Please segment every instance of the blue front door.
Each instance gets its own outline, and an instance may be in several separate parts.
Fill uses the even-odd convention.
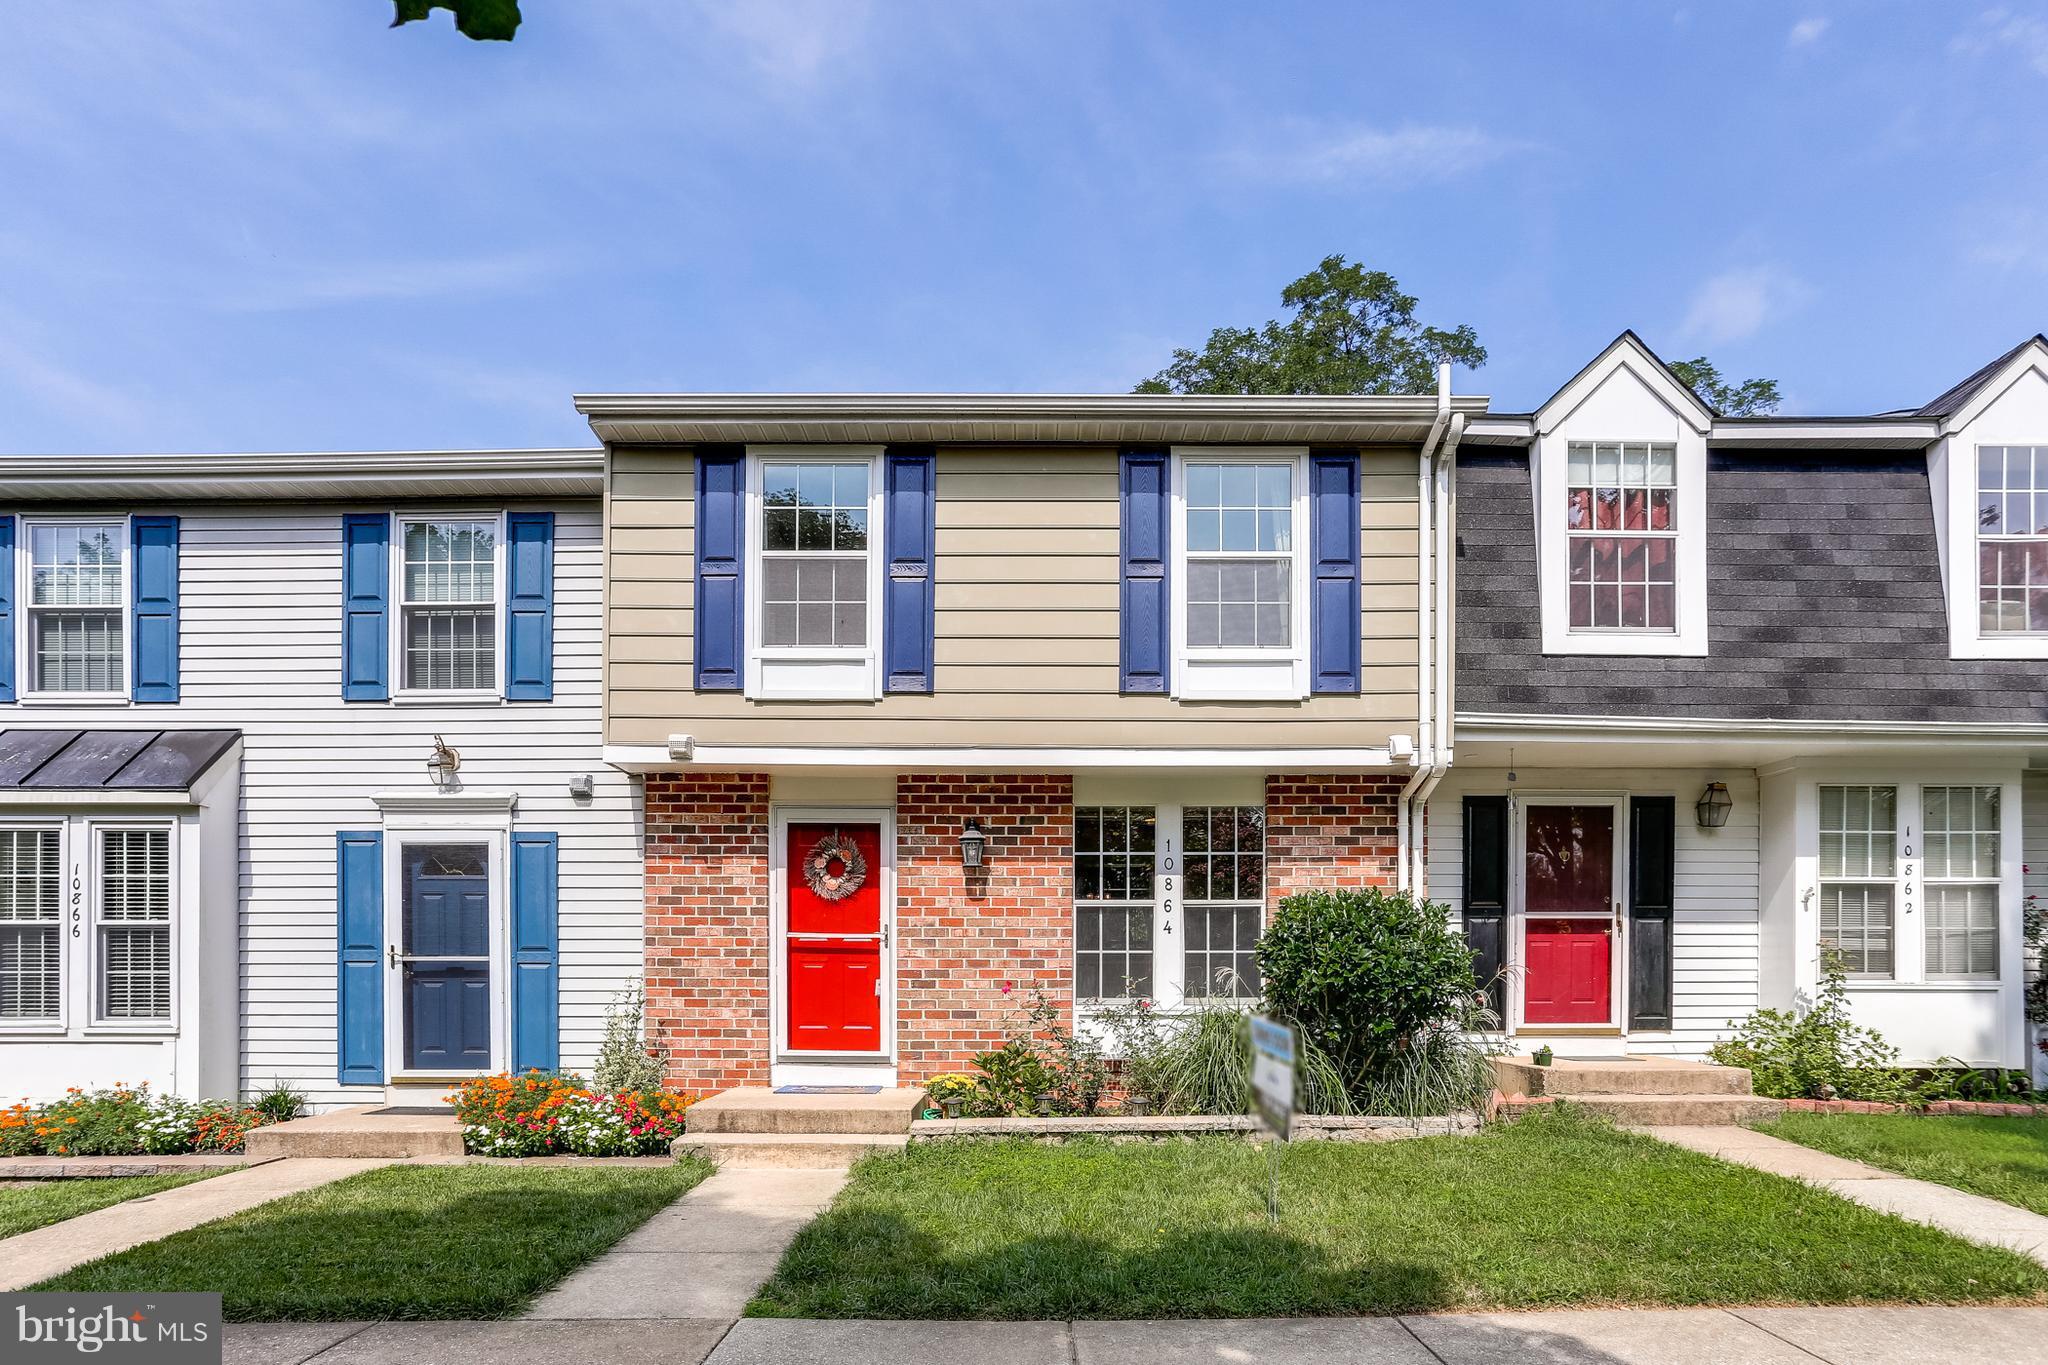
[[[488,850],[484,844],[424,843],[404,846],[401,868],[402,917],[400,950],[404,1060],[406,1070],[492,1070],[490,928]]]

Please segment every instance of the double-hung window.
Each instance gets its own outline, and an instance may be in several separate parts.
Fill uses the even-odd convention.
[[[172,980],[170,830],[157,828],[103,828],[97,831],[97,888],[95,920],[97,967],[95,1017],[106,1022],[169,1021]]]
[[[1677,595],[1676,445],[1650,442],[1572,442],[1568,445],[1566,527],[1569,568],[1569,625],[1573,631],[1674,631]]]
[[[1264,809],[1256,806],[1186,807],[1181,812],[1186,863],[1186,924],[1183,987],[1187,997],[1254,997],[1260,993],[1260,980],[1253,951],[1263,930],[1265,901],[1265,864]]]
[[[399,630],[404,691],[412,692],[492,693],[498,690],[498,623],[500,618],[499,519],[494,516],[400,517],[398,550],[400,591]]]
[[[61,1017],[62,987],[61,915],[63,879],[61,859],[61,831],[52,827],[0,829],[0,1026],[54,1022]]]
[[[1987,635],[2048,634],[2048,446],[1983,446],[1978,449],[1977,510],[1978,604],[1980,631]]]
[[[1999,906],[2001,879],[2001,789],[1996,786],[1929,786],[1922,789],[1925,845],[1925,975],[1929,978],[1996,979],[1999,969]]]
[[[1819,936],[1823,946],[1839,954],[1845,974],[1856,979],[1891,979],[1895,972],[1895,895],[1898,867],[1897,790],[1892,786],[1849,785],[1819,788]]]
[[[27,551],[26,642],[30,693],[125,697],[128,689],[126,657],[126,524],[120,520],[74,519],[26,520]]]
[[[1083,1000],[1143,999],[1155,995],[1153,960],[1155,901],[1156,810],[1149,807],[1083,807],[1076,811],[1074,870],[1076,997]]]
[[[749,539],[756,548],[750,586],[750,692],[759,696],[798,698],[867,698],[879,695],[879,583],[877,577],[880,502],[878,452],[859,454],[843,449],[832,454],[763,454],[752,460],[754,517]]]
[[[1306,696],[1306,476],[1300,455],[1190,450],[1180,454],[1178,533],[1173,538],[1178,566],[1178,695],[1191,698],[1280,698]]]

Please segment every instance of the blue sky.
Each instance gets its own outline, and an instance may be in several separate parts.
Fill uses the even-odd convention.
[[[1432,323],[1475,325],[1493,359],[1457,386],[1525,410],[1629,325],[1669,358],[1706,352],[1733,376],[1775,375],[1796,412],[1860,411],[1921,402],[2048,320],[2048,12],[1955,5],[1160,3],[532,0],[515,44],[468,43],[446,17],[390,31],[388,0],[101,0],[7,6],[0,18],[0,451],[424,448],[588,444],[572,392],[723,389],[1121,391],[1218,325],[1273,317],[1280,287],[1332,251],[1395,273]]]

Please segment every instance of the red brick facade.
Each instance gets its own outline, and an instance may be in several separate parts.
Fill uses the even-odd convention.
[[[1398,884],[1398,800],[1406,779],[1399,775],[1363,775],[1275,774],[1267,779],[1267,888],[1269,917],[1283,897],[1301,889],[1376,886],[1391,890]]]

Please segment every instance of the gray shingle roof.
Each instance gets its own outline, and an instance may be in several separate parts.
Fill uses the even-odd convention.
[[[12,728],[0,731],[0,787],[52,790],[185,790],[240,738],[239,730],[33,730]]]
[[[2037,343],[2048,345],[2048,337],[2037,334],[2021,342],[2004,354],[1981,368],[1917,410],[1913,415],[1921,417],[1946,417],[1952,415],[1966,405],[1977,390],[1993,378],[2024,350]]]

